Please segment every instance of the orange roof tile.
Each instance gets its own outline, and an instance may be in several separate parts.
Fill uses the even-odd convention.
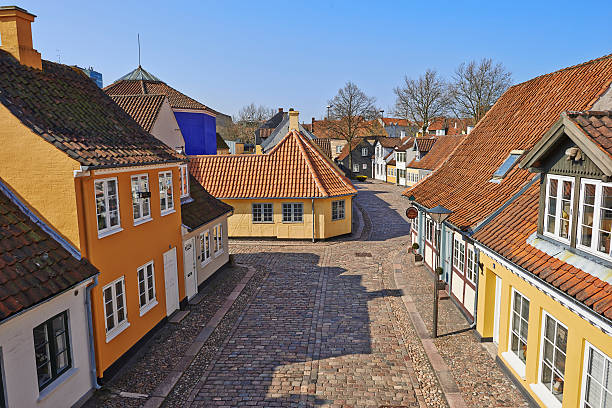
[[[612,111],[587,111],[585,112],[566,112],[567,117],[578,126],[588,138],[598,145],[598,146],[612,158]]]
[[[202,185],[209,192],[216,198],[321,198],[357,194],[356,190],[350,181],[342,173],[307,137],[296,131],[291,131],[267,154],[247,155],[191,156],[189,164],[189,171]]]
[[[345,138],[331,130],[332,124],[335,124],[339,121],[333,121],[325,119],[320,121],[313,121],[311,125],[313,134],[318,138],[329,139],[336,139],[345,140]],[[375,137],[386,138],[386,132],[380,123],[376,120],[372,120],[368,122],[369,128],[361,128],[357,133],[356,137]]]
[[[314,139],[311,141],[318,145],[322,152],[330,159],[332,158],[331,149],[331,143],[329,139]]]
[[[500,183],[489,182],[493,174],[506,159],[511,151],[516,149],[529,150],[550,128],[558,119],[563,110],[587,110],[609,87],[612,80],[612,54],[604,57],[535,78],[508,89],[443,165],[432,175],[413,187],[405,191],[404,195],[413,195],[418,203],[429,208],[440,204],[454,211],[449,221],[457,226],[468,228],[476,224],[497,209],[533,177],[530,173],[515,166]]]
[[[406,119],[394,118],[382,118],[382,120],[385,126],[393,125],[397,126],[401,126],[405,127],[414,125],[410,121],[410,124]]]
[[[160,109],[167,96],[161,95],[115,95],[110,97],[146,131],[150,132],[157,118]]]
[[[438,139],[439,138],[433,137],[418,137],[420,138],[416,138],[415,143],[417,147],[417,148],[421,153],[425,152],[425,153],[430,151],[435,144]]]
[[[447,136],[439,137],[437,141],[429,151],[422,159],[418,161],[415,159],[407,165],[407,168],[430,170],[435,170],[446,160],[465,139],[467,135],[457,135],[455,136]]]

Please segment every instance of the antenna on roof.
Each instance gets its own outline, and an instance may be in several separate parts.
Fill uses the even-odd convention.
[[[139,33],[137,34],[138,42],[138,66],[141,67],[141,49],[140,42]]]

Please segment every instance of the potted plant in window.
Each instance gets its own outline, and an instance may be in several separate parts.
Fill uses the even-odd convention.
[[[439,266],[435,268],[435,272],[438,277],[437,284],[438,291],[439,290],[445,290],[446,288],[446,283],[443,279],[442,281],[443,269],[443,268]]]
[[[418,253],[419,246],[416,242],[412,245],[412,249],[414,256],[415,265],[418,266],[423,265],[423,259],[422,255]]]

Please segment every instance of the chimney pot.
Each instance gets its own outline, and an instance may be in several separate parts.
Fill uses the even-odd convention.
[[[289,131],[295,130],[298,131],[299,129],[299,121],[298,123],[299,117],[299,112],[294,110],[292,107],[289,111]]]
[[[278,108],[278,112],[281,113],[283,112],[283,108]]]
[[[36,16],[17,6],[0,6],[0,34],[2,42],[0,48],[10,53],[23,65],[38,69],[42,69],[42,65],[41,54],[33,48],[31,25]]]

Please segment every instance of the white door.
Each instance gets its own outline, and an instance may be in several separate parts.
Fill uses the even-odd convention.
[[[177,261],[176,248],[173,248],[163,254],[164,262],[164,276],[165,282],[166,304],[167,316],[171,315],[176,310],[179,308],[179,295],[178,280]]]
[[[493,342],[498,345],[499,341],[499,336],[500,326],[499,322],[500,320],[501,298],[501,292],[502,280],[496,275],[495,286],[495,298],[494,319]]]
[[[192,237],[184,243],[184,265],[185,287],[187,299],[191,299],[197,292],[197,275],[195,270],[196,268],[195,263],[194,238]]]

